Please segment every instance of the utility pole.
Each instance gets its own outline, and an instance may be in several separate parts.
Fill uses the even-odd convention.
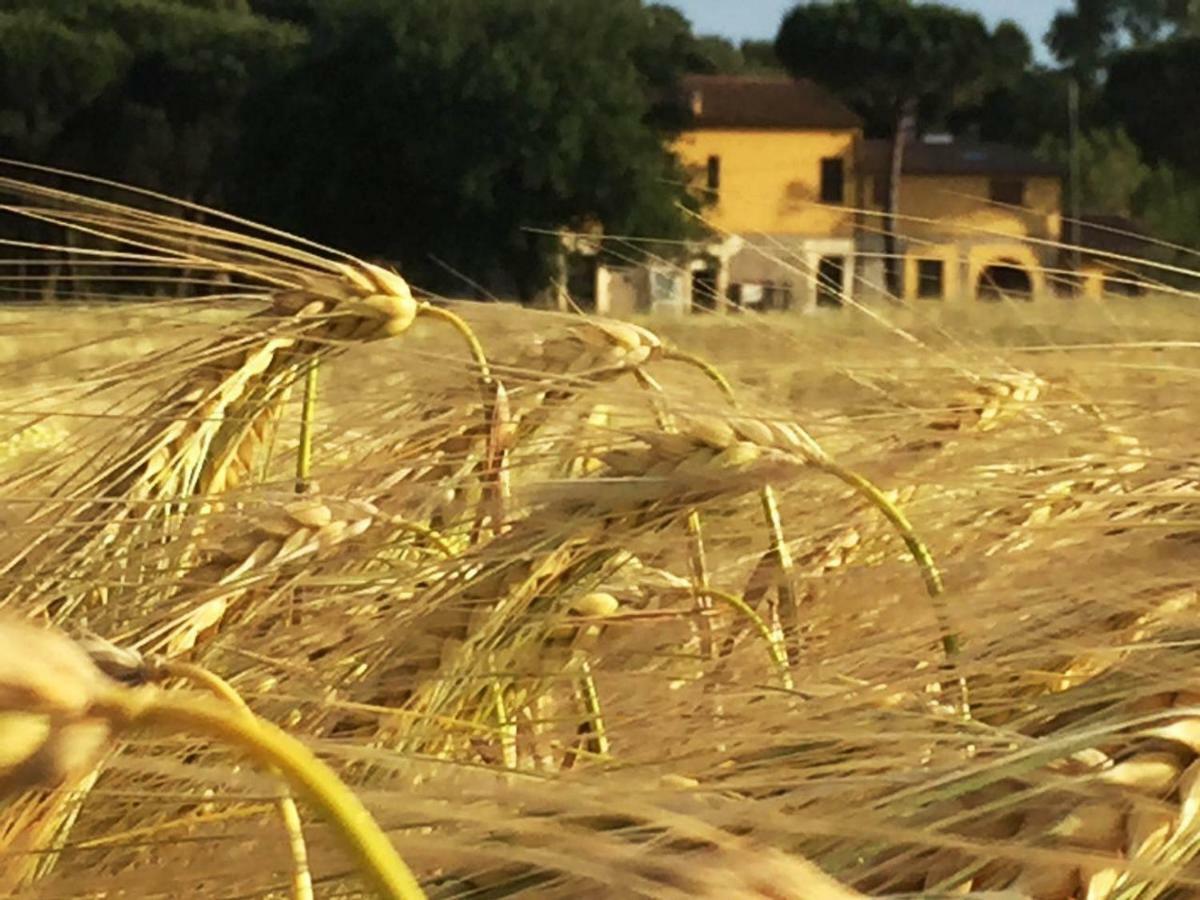
[[[903,299],[904,293],[903,276],[904,268],[901,249],[897,237],[898,218],[900,213],[901,187],[905,149],[915,135],[918,106],[916,99],[911,97],[905,99],[902,104],[891,148],[890,174],[887,204],[884,220],[885,277],[887,289],[894,299]]]
[[[1070,212],[1071,218],[1070,243],[1073,249],[1074,268],[1078,271],[1081,265],[1081,158],[1080,111],[1080,90],[1077,78],[1072,77],[1068,86],[1069,123],[1070,135],[1070,189],[1071,197]]]

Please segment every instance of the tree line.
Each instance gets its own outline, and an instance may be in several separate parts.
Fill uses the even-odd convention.
[[[576,0],[8,0],[0,12],[0,155],[129,182],[247,216],[365,256],[397,261],[417,284],[437,292],[467,293],[464,275],[490,293],[530,297],[545,284],[553,268],[553,241],[544,233],[560,227],[677,238],[693,233],[686,173],[666,148],[688,117],[674,90],[683,74],[789,72],[825,82],[862,114],[872,135],[893,137],[903,125],[1036,146],[1049,156],[1065,153],[1067,84],[1081,87],[1085,167],[1083,207],[1139,216],[1167,241],[1200,246],[1200,103],[1200,0],[1081,0],[1056,19],[1046,41],[1058,64],[1036,64],[1030,39],[1009,22],[990,30],[978,17],[951,7],[897,0],[848,0],[800,4],[785,18],[775,41],[741,43],[695,34],[686,18],[668,5],[629,0],[581,3]]]

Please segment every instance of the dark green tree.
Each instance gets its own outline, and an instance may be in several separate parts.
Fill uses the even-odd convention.
[[[699,37],[694,34],[690,21],[675,7],[654,2],[643,9],[645,30],[636,44],[630,48],[639,70],[654,84],[672,84],[681,72],[711,74],[740,68],[742,63],[740,52],[729,40],[718,37]]]
[[[0,154],[26,160],[45,160],[69,120],[92,103],[118,80],[129,63],[131,54],[125,43],[112,31],[80,31],[39,4],[30,4],[0,12]]]
[[[1003,22],[993,34],[979,16],[940,4],[914,4],[904,0],[837,0],[833,2],[797,6],[784,19],[775,44],[778,60],[794,75],[812,77],[835,91],[864,117],[870,134],[892,135],[905,108],[919,110],[921,124],[931,128],[942,127],[951,112],[979,99],[992,85],[1025,69],[1031,51],[1018,26]]]
[[[1191,253],[1178,254],[1178,263],[1191,270],[1196,268],[1196,251],[1200,250],[1200,178],[1161,163],[1154,168],[1142,186],[1136,199],[1139,218],[1152,234],[1162,241],[1192,249]]]
[[[1079,142],[1080,182],[1079,208],[1085,213],[1097,213],[1133,216],[1138,210],[1138,196],[1152,175],[1152,168],[1146,164],[1138,147],[1122,129],[1095,129],[1083,134]],[[1064,137],[1047,134],[1038,148],[1038,154],[1046,160],[1058,164],[1065,172],[1072,161],[1070,142]],[[1068,197],[1067,209],[1075,207]]]
[[[239,106],[268,73],[286,65],[288,54],[304,42],[301,30],[254,15],[244,0],[10,0],[9,12],[0,14],[0,140],[4,152],[21,158],[63,166],[212,203],[221,203],[223,180],[238,141]]]
[[[1200,108],[1200,37],[1175,39],[1122,53],[1111,61],[1102,96],[1104,109],[1111,121],[1125,128],[1150,161],[1170,163],[1195,177],[1200,177],[1200,121],[1194,112]]]
[[[743,74],[746,70],[746,61],[739,47],[731,41],[723,37],[714,35],[702,35],[695,38],[694,60],[690,70],[701,73],[724,74]]]
[[[832,2],[797,6],[784,19],[776,41],[777,57],[792,74],[814,78],[837,92],[864,117],[869,133],[892,136],[893,144],[888,211],[885,228],[890,290],[900,290],[893,232],[894,213],[899,207],[899,188],[905,143],[918,127],[945,127],[954,111],[981,102],[990,87],[1021,72],[1029,58],[1028,42],[1019,42],[1019,29],[1008,23],[991,33],[980,16],[939,4],[913,4],[905,0],[836,0]]]
[[[1034,66],[991,88],[975,103],[966,104],[950,114],[948,124],[952,133],[976,139],[1035,148],[1045,135],[1065,135],[1068,130],[1068,95],[1070,76],[1064,71]]]
[[[1167,38],[1200,34],[1200,0],[1075,0],[1073,8],[1056,15],[1046,36],[1046,44],[1060,63],[1069,68],[1085,87],[1094,85],[1114,55],[1129,47],[1142,47]]]
[[[527,229],[585,228],[597,222],[611,233],[681,234],[687,223],[675,205],[686,198],[683,173],[664,147],[663,134],[648,124],[653,92],[668,91],[679,70],[666,65],[650,72],[638,64],[668,31],[638,0],[615,0],[601,4],[561,0],[323,0],[317,3],[311,41],[300,63],[261,91],[246,118],[239,197],[243,210],[271,222],[367,255],[396,261],[420,287],[459,292],[463,285],[446,273],[451,267],[496,291],[530,296],[546,283],[554,247],[552,239]]]
[[[746,72],[756,74],[766,74],[783,73],[783,67],[778,58],[773,41],[753,40],[745,40],[739,45]]]

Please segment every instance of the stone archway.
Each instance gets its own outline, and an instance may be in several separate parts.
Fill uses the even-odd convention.
[[[1032,300],[1034,293],[1034,279],[1030,271],[1015,260],[1005,258],[996,261],[984,267],[980,273],[975,296],[980,300],[994,302],[1010,299]]]

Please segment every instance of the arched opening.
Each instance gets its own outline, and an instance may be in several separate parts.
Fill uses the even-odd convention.
[[[1018,263],[1012,260],[1004,259],[985,267],[980,275],[977,290],[978,299],[992,302],[1009,299],[1031,300],[1033,295],[1033,280],[1031,274]]]

